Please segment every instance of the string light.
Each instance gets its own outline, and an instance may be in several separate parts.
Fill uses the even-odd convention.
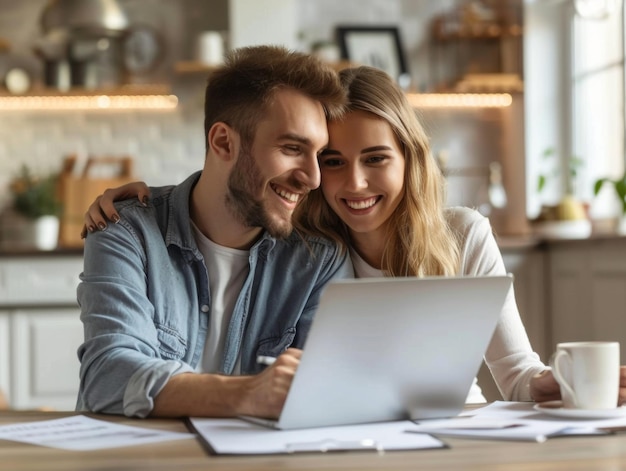
[[[178,105],[178,98],[174,95],[78,95],[74,96],[6,96],[0,97],[0,111],[47,111],[80,110],[174,110]],[[473,94],[465,93],[428,93],[424,94],[408,93],[407,97],[411,105],[416,108],[502,108],[511,106],[513,100],[511,95],[507,93],[477,93]]]
[[[0,111],[46,111],[79,110],[173,110],[178,106],[178,98],[174,95],[97,95],[87,96],[70,96],[6,96],[0,97]]]
[[[430,93],[423,94],[409,93],[407,97],[411,105],[415,108],[503,108],[511,106],[513,100],[511,95],[507,93]]]

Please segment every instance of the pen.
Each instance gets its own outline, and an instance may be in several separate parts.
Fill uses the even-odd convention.
[[[276,360],[276,358],[271,356],[259,355],[256,360],[258,364],[262,364],[268,366],[272,365]]]

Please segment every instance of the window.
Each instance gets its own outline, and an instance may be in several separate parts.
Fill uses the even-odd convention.
[[[592,217],[613,217],[618,209],[612,190],[607,187],[597,199],[593,199],[593,185],[596,179],[602,177],[620,177],[624,170],[624,125],[624,16],[621,2],[583,0],[576,2],[572,20],[571,63],[571,153],[584,161],[583,171],[579,172],[575,193],[583,199],[591,202]],[[609,6],[605,11],[588,12],[580,8],[590,4]]]
[[[610,187],[606,186],[597,198],[593,197],[594,181],[601,177],[615,178],[623,174],[625,163],[624,9],[622,0],[525,1],[524,20],[525,28],[524,51],[526,190],[527,214],[531,219],[537,215],[542,204],[556,204],[571,186],[576,197],[591,203],[591,218],[610,218],[618,215],[618,203]],[[553,164],[559,169],[557,178],[552,178],[540,194],[537,190],[538,176],[551,171]],[[569,185],[569,164],[572,157],[579,158],[583,163],[573,184]],[[542,157],[548,149],[553,149],[554,161],[546,163]],[[608,8],[598,10],[599,5]]]

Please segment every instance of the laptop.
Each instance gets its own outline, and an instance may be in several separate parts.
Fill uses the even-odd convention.
[[[305,344],[303,354],[279,420],[243,417],[256,423],[284,430],[410,419],[415,420],[452,417],[462,411],[467,396],[496,326],[507,294],[512,284],[512,275],[501,276],[406,278],[401,277],[352,279],[332,281],[325,287]]]

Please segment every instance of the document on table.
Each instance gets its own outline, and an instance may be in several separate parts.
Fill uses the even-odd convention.
[[[188,433],[172,432],[140,427],[129,426],[91,418],[81,415],[64,418],[22,423],[0,426],[0,439],[15,441],[56,448],[79,451],[128,446],[182,439],[194,438],[193,434]]]
[[[418,432],[431,433],[437,435],[484,439],[533,441],[542,442],[553,437],[575,435],[601,435],[609,433],[607,429],[626,426],[626,417],[607,419],[592,419],[576,420],[557,418],[548,415],[534,409],[534,403],[497,401],[487,406],[462,413],[457,418],[422,421],[416,424]]]
[[[426,433],[407,433],[407,431],[416,427],[411,421],[402,421],[293,430],[284,431],[269,428],[239,419],[219,419],[189,418],[190,425],[199,435],[211,454],[233,454],[237,455],[272,454],[358,450],[371,450],[381,452],[393,450],[410,450],[440,448],[447,447],[442,441]]]

